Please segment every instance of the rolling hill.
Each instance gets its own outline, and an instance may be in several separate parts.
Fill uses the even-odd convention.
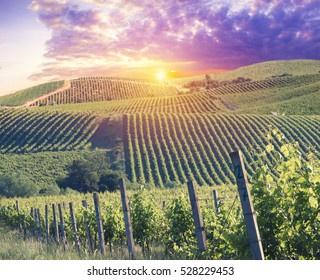
[[[33,157],[37,155],[54,153],[58,158],[60,153],[72,152],[90,153],[99,147],[101,153],[107,153],[110,163],[114,160],[121,164],[120,170],[124,170],[130,181],[159,186],[167,186],[173,183],[183,183],[192,178],[200,184],[213,185],[233,183],[229,153],[235,149],[240,148],[244,154],[249,174],[253,174],[258,156],[265,148],[268,143],[266,133],[277,127],[285,136],[287,141],[298,141],[303,158],[312,150],[319,157],[320,135],[320,84],[319,61],[277,61],[257,64],[225,73],[217,87],[197,87],[181,91],[181,85],[172,84],[140,79],[116,77],[87,77],[49,85],[42,93],[39,86],[24,90],[28,97],[21,99],[19,94],[11,95],[11,104],[21,104],[16,108],[0,108],[0,153],[2,157],[0,170],[10,170],[10,160],[19,161],[19,157]],[[32,165],[26,165],[25,174],[32,174]],[[274,139],[274,148],[279,149],[280,143]],[[274,158],[270,154],[268,166]],[[55,177],[50,175],[50,180],[54,183]],[[233,80],[238,77],[247,78],[242,80]],[[52,169],[58,162],[52,161]]]

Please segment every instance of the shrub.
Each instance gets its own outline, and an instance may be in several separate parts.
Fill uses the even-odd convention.
[[[39,194],[39,190],[36,184],[33,182],[28,178],[20,173],[14,173],[10,174],[1,174],[0,177],[0,196],[11,197],[30,197]]]
[[[257,171],[254,177],[254,183],[252,189],[252,194],[254,198],[255,209],[258,213],[258,222],[259,226],[266,258],[273,259],[320,259],[320,251],[319,246],[320,234],[319,230],[320,226],[320,171],[319,160],[314,155],[309,154],[307,159],[303,159],[299,151],[299,147],[297,143],[286,143],[281,146],[280,151],[276,151],[270,143],[267,147],[268,152],[273,153],[278,159],[272,168],[265,165],[261,166]],[[272,132],[279,140],[283,139],[282,135],[276,129]],[[277,170],[278,176],[272,176],[271,168]],[[263,157],[268,155],[264,152]]]

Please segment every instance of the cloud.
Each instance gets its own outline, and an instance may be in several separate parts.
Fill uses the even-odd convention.
[[[152,1],[142,0],[84,0],[75,2],[64,0],[57,1],[49,0],[35,0],[29,7],[37,13],[39,19],[52,33],[51,39],[46,42],[46,57],[55,63],[43,66],[42,72],[32,74],[33,79],[48,75],[64,75],[68,68],[78,74],[77,67],[82,71],[96,67],[100,71],[124,67],[137,67],[140,61],[189,63],[194,70],[213,68],[233,68],[266,60],[283,59],[320,59],[320,20],[319,16],[320,8],[318,0],[300,1],[295,0],[285,1],[277,0],[273,1],[255,0],[251,1],[193,0]]]

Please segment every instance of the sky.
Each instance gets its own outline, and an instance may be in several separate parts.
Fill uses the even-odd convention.
[[[320,0],[289,0],[283,1],[247,0],[79,0],[0,0],[0,96],[33,85],[53,80],[69,79],[86,76],[96,76],[131,73],[157,73],[161,71],[175,73],[179,76],[233,69],[243,66],[264,61],[284,59],[320,59]]]

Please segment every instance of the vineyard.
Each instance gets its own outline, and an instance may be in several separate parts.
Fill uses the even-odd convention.
[[[95,205],[91,194],[63,197],[48,197],[40,199],[19,199],[18,204],[13,200],[2,200],[2,207],[0,211],[0,219],[1,223],[15,227],[21,227],[21,234],[25,239],[32,238],[47,243],[52,246],[60,246],[66,250],[78,250],[81,256],[89,254],[97,257],[100,253],[99,236]],[[175,189],[170,191],[166,190],[150,191],[146,190],[128,191],[134,240],[137,246],[138,258],[154,257],[167,259],[178,258],[195,258],[199,257],[196,240],[193,231],[193,221],[186,189]],[[250,258],[250,254],[247,248],[248,244],[245,240],[246,236],[241,234],[244,227],[239,207],[239,202],[229,211],[230,206],[234,201],[235,197],[227,187],[220,192],[224,199],[224,203],[220,202],[220,215],[216,216],[213,204],[212,190],[208,188],[202,188],[200,194],[200,200],[202,205],[204,221],[208,225],[207,230],[208,242],[211,249],[204,257],[209,258]],[[104,254],[109,256],[122,254],[121,258],[130,258],[126,251],[126,239],[125,226],[120,199],[120,192],[100,195],[99,199],[104,241],[106,248]],[[225,236],[227,231],[222,227],[228,214],[230,225],[229,231],[239,234],[237,238],[232,237],[232,233]],[[224,238],[234,238],[231,245],[224,245]],[[217,250],[213,250],[217,245],[221,248]],[[72,212],[70,212],[70,201],[72,205]],[[76,223],[76,235],[73,229]],[[152,252],[157,249],[157,255]]]
[[[0,153],[19,153],[51,151],[61,151],[85,149],[90,147],[89,139],[94,133],[98,127],[101,120],[96,116],[85,114],[75,114],[51,112],[42,112],[32,111],[25,109],[13,109],[0,109],[0,129],[1,133],[0,144]]]
[[[189,201],[186,195],[186,188],[162,189],[145,189],[126,191],[124,180],[119,180],[121,194],[118,192],[101,194],[93,193],[93,202],[90,194],[75,195],[62,197],[44,197],[40,199],[1,199],[0,224],[18,229],[26,242],[30,238],[47,244],[47,251],[54,246],[62,247],[65,253],[70,250],[77,252],[79,258],[106,256],[113,259],[117,256],[121,259],[180,259],[250,259],[248,235],[252,234],[245,225],[239,204],[239,199],[232,187],[221,186],[219,198],[216,191],[209,187],[204,187],[198,190],[192,181],[188,182]],[[281,155],[276,162],[272,161],[272,166],[280,173],[273,179],[265,165],[256,170],[252,191],[258,216],[264,250],[265,259],[318,259],[320,255],[318,241],[320,237],[318,229],[320,223],[318,206],[320,201],[319,185],[320,165],[311,157],[304,163],[296,146],[291,144],[282,144],[279,152],[273,153],[274,145],[266,148],[268,155]],[[203,246],[200,244],[196,219],[200,220]],[[278,130],[274,130],[270,135],[282,138]],[[241,200],[242,205],[248,198],[248,192]],[[198,206],[195,214],[193,203]],[[303,173],[307,168],[313,172]],[[267,153],[262,157],[267,160]],[[257,213],[250,212],[251,217]],[[126,254],[125,247],[129,248]],[[242,190],[238,189],[240,196]],[[252,250],[252,240],[250,246]]]
[[[76,104],[70,104],[48,107],[38,107],[37,110],[48,111],[46,110],[64,112],[66,111],[73,112],[98,113],[106,117],[113,115],[134,114],[139,112],[146,113],[194,113],[203,112],[212,113],[223,110],[226,110],[226,107],[220,99],[220,98],[203,93],[196,94],[181,94],[173,96],[146,98],[141,98],[118,100],[106,102],[80,103]]]
[[[2,96],[0,96],[0,106],[16,106],[21,105],[28,101],[49,93],[56,90],[62,86],[64,82],[65,81],[59,81],[55,82],[52,82],[39,85],[16,92],[8,95]]]
[[[187,88],[183,88],[190,80],[164,82],[133,78],[111,77],[90,77],[44,84],[0,98],[0,105],[17,107],[0,107],[0,179],[25,178],[38,185],[37,197],[8,199],[0,196],[0,231],[14,228],[21,239],[38,241],[63,251],[74,250],[79,257],[98,258],[102,243],[108,244],[108,258],[127,258],[125,224],[119,191],[100,193],[101,214],[97,215],[97,208],[90,193],[81,194],[65,186],[70,169],[76,161],[92,170],[89,159],[101,159],[106,165],[105,175],[117,175],[126,180],[129,203],[126,211],[131,214],[133,235],[141,259],[244,259],[251,258],[244,221],[236,191],[234,173],[230,153],[239,149],[242,153],[261,227],[266,257],[270,259],[319,259],[319,229],[320,89],[319,61],[296,61],[291,62],[272,62],[254,65],[225,73],[202,77],[203,82],[190,84]],[[187,195],[186,184],[191,181],[199,186],[198,193],[208,244],[206,252],[198,252],[190,204]],[[214,206],[212,190],[219,189],[219,203]],[[102,172],[92,175],[100,184]],[[220,82],[209,84],[209,79],[216,79]],[[271,223],[277,228],[276,232],[269,227]]]
[[[64,104],[70,104],[88,102],[109,101],[113,100],[130,99],[146,97],[169,96],[178,94],[178,89],[163,82],[160,82],[148,80],[142,80],[129,78],[109,77],[87,77],[78,79],[71,80],[69,85],[66,89],[55,91],[52,93],[44,96],[33,101],[29,101],[25,106],[29,107],[32,106],[55,105]]]
[[[219,114],[159,114],[143,114],[125,115],[123,129],[124,133],[125,161],[129,180],[163,186],[171,182],[185,183],[189,180],[196,180],[198,184],[215,185],[230,183],[235,183],[232,179],[230,160],[227,154],[236,149],[241,149],[245,155],[248,173],[252,175],[257,154],[264,150],[268,143],[266,136],[269,128],[278,128],[289,141],[298,140],[302,154],[305,157],[311,147],[319,152],[320,138],[319,132],[320,126],[320,117],[282,117],[262,116],[240,115],[234,116]],[[275,146],[279,151],[279,143],[275,142]]]
[[[237,69],[230,71],[225,71],[218,73],[211,74],[212,79],[220,81],[237,79],[235,78],[240,77],[244,77],[252,79],[254,81],[268,79],[274,76],[279,76],[285,73],[293,74],[294,76],[307,75],[319,73],[320,64],[319,60],[277,60],[275,61],[268,61],[241,67]],[[175,82],[181,84],[185,84],[191,81],[203,79],[203,75],[199,76],[184,78],[176,79]]]

